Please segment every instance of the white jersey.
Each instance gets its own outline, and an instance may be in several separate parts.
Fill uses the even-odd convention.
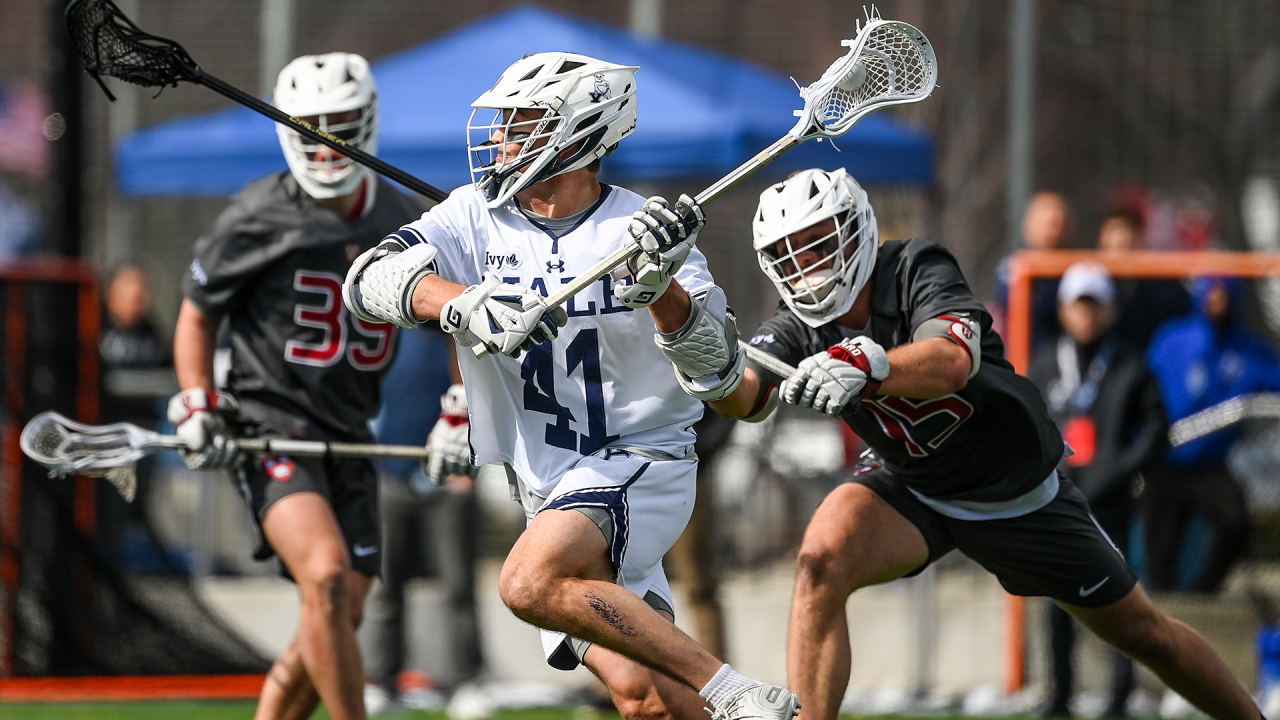
[[[480,359],[461,346],[458,355],[470,410],[473,463],[509,462],[531,491],[548,497],[561,476],[584,457],[607,445],[650,448],[684,458],[696,438],[690,427],[702,416],[702,405],[679,387],[671,364],[654,343],[655,326],[649,311],[625,308],[612,294],[613,280],[607,276],[567,302],[568,323],[552,343],[542,345],[516,359],[497,354]],[[630,240],[626,226],[645,198],[619,187],[604,186],[601,199],[574,228],[557,239],[530,221],[512,202],[490,211],[474,187],[465,186],[395,235],[408,245],[424,241],[437,249],[436,270],[443,279],[466,285],[478,284],[487,270],[509,283],[534,288],[545,297]],[[695,247],[675,278],[690,295],[701,295],[714,285],[703,256]]]

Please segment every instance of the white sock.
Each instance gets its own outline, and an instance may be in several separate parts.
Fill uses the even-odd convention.
[[[734,671],[727,662],[717,672],[705,686],[699,691],[699,695],[713,707],[718,708],[729,698],[745,689],[763,684]]]

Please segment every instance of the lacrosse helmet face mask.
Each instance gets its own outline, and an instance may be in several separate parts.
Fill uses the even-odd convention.
[[[302,56],[289,63],[279,74],[274,93],[274,105],[293,117],[305,119],[317,127],[370,154],[376,154],[379,126],[376,86],[367,61],[359,55],[336,52],[320,55]],[[304,191],[318,199],[337,197],[353,193],[372,171],[278,123],[276,128],[283,152],[292,174]]]
[[[468,124],[468,149],[473,182],[491,208],[500,206],[519,192],[546,179],[582,168],[611,153],[619,141],[634,131],[637,119],[634,74],[638,67],[619,65],[572,53],[550,52],[527,56],[509,67],[492,88],[472,103],[473,111]]]
[[[760,266],[775,286],[784,301],[801,320],[812,327],[818,327],[835,319],[847,312],[871,276],[878,246],[878,231],[874,215],[865,192],[843,168],[832,172],[817,169],[805,170],[763,192],[752,224],[754,244]],[[827,220],[830,231],[806,235],[802,232]]]

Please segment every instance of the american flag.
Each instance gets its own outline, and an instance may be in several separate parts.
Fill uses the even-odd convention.
[[[49,169],[51,154],[51,142],[45,137],[43,126],[51,111],[49,101],[44,91],[33,85],[17,85],[8,87],[0,87],[0,171],[37,177],[44,177]]]

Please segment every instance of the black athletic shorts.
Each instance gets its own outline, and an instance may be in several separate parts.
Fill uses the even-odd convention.
[[[262,532],[261,522],[267,510],[277,501],[291,494],[302,492],[315,492],[326,498],[331,506],[345,539],[353,569],[371,577],[380,577],[381,561],[381,535],[378,496],[377,472],[374,463],[368,459],[298,457],[283,455],[250,455],[238,472],[241,492],[252,511],[259,542],[254,557],[258,560],[267,560],[275,554]],[[260,437],[287,437],[274,431],[262,430],[254,435]],[[290,577],[288,570],[282,564],[282,575]]]
[[[995,575],[1008,593],[1021,596],[1046,596],[1073,606],[1104,607],[1124,598],[1137,584],[1137,576],[1092,516],[1083,495],[1067,480],[1060,475],[1058,496],[1042,508],[1017,518],[985,520],[960,520],[944,516],[922,503],[914,494],[893,479],[889,470],[878,469],[851,479],[871,489],[920,530],[928,546],[929,560],[908,575],[914,575],[955,548]]]

